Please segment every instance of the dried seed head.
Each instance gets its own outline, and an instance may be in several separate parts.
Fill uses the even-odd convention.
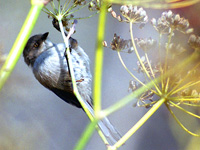
[[[151,21],[151,23],[156,30],[161,34],[169,34],[170,30],[169,26],[168,26],[167,22],[166,22],[164,17],[159,18],[156,22],[156,20],[154,17]]]
[[[120,51],[128,49],[130,49],[132,46],[131,40],[125,40],[119,36],[115,33],[113,39],[111,43],[111,49],[113,50]]]
[[[165,48],[167,49],[168,48],[170,53],[172,57],[172,59],[176,58],[174,57],[179,55],[186,51],[186,49],[179,44],[178,45],[173,43],[170,43],[168,46],[168,43],[166,43]]]
[[[200,36],[199,36],[192,34],[189,38],[188,42],[191,47],[196,50],[200,50]]]
[[[85,5],[86,4],[86,0],[74,0],[74,4],[79,5]]]
[[[156,47],[156,42],[157,44],[156,40],[155,40],[151,38],[146,39],[148,38],[145,39],[141,38],[136,38],[135,40],[137,44],[142,50],[146,52],[151,49]]]
[[[142,7],[138,9],[137,6],[127,5],[122,5],[120,9],[121,13],[126,19],[125,21],[127,22],[140,23],[147,23],[148,19],[148,17],[145,10],[144,11]]]
[[[91,1],[88,6],[88,9],[91,11],[99,11],[100,9],[100,4],[99,3],[95,1]]]
[[[172,31],[177,30],[183,33],[188,34],[194,31],[193,30],[192,28],[189,28],[189,23],[187,19],[183,18],[181,18],[179,14],[175,14],[170,10],[167,12],[163,12],[161,16],[158,20],[157,22],[154,17],[151,21],[151,23],[157,31],[161,34],[167,34]]]
[[[135,83],[137,82],[132,80],[130,81],[129,82],[129,86],[128,91],[130,91],[134,92],[138,87],[137,83]]]

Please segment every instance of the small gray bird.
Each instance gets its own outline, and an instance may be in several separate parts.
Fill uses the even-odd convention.
[[[66,102],[79,108],[82,108],[79,102],[76,97],[73,93],[71,77],[69,71],[68,66],[65,55],[65,43],[54,44],[47,38],[49,33],[34,35],[29,39],[23,52],[23,55],[25,63],[32,68],[33,73],[35,77],[42,85],[50,90],[55,93],[55,94]],[[92,104],[91,93],[91,84],[92,76],[90,72],[89,59],[87,55],[84,51],[78,44],[76,40],[72,38],[69,38],[69,42],[71,46],[71,58],[76,82],[78,90],[81,96],[88,108],[92,115],[94,115]],[[114,128],[107,118],[105,118],[99,121],[98,125],[102,132],[107,138],[111,145],[117,142],[121,137],[117,130]]]

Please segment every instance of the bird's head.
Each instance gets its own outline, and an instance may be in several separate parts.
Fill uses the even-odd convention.
[[[33,66],[34,63],[36,58],[43,52],[47,50],[53,46],[53,43],[47,39],[49,32],[47,32],[43,34],[38,34],[31,37],[28,41],[24,49],[23,54],[24,60],[29,67],[29,65]]]

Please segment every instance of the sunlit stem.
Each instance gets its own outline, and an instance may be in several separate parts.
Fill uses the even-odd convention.
[[[139,128],[155,113],[158,108],[160,108],[160,107],[165,101],[165,99],[163,98],[159,100],[158,101],[155,105],[154,103],[153,107],[137,122],[122,138],[112,147],[118,148],[124,144]]]
[[[89,3],[95,0],[90,1],[85,4],[82,6],[71,12],[70,12],[73,9],[78,5],[75,4],[67,10],[65,13],[63,13],[63,16],[65,16],[67,14],[68,17],[70,14],[72,14],[82,9],[85,7],[88,6]],[[68,13],[69,12],[69,13]]]
[[[182,86],[178,89],[174,91],[171,93],[170,92],[171,95],[176,93],[184,89],[191,87],[200,83],[200,81],[195,81],[197,82],[189,82],[183,86]]]
[[[94,106],[94,116],[97,118],[95,119],[99,119],[99,114],[101,110],[101,93],[102,81],[103,63],[103,59],[104,49],[102,43],[102,42],[104,38],[106,22],[107,14],[107,3],[104,3],[102,0],[102,4],[99,17],[98,24],[97,35],[97,39],[96,43],[97,45],[96,50],[95,57],[94,80],[94,90],[93,94],[94,94],[93,98],[94,98],[93,102]],[[105,144],[107,144],[108,143],[104,135],[103,136],[101,132],[99,132],[101,137]]]
[[[191,81],[184,85],[182,85],[179,89],[178,87],[190,76],[190,72],[191,74],[193,70],[194,71],[200,64],[199,62],[197,65],[190,70],[191,71],[186,74],[188,75],[184,75],[186,76],[182,79],[180,80],[182,81],[178,82],[179,83],[175,85],[173,89],[169,92],[167,93],[168,97],[170,95],[172,95],[183,89],[185,89],[189,87],[192,83],[193,83],[195,82],[191,82]],[[174,86],[172,85],[171,85],[172,87]],[[181,73],[180,71],[179,73]]]
[[[92,115],[90,111],[89,111],[87,106],[79,93],[76,83],[76,79],[75,79],[73,67],[71,59],[71,56],[69,48],[68,41],[69,37],[66,37],[64,32],[62,23],[61,18],[60,19],[58,15],[59,28],[60,27],[62,35],[63,38],[67,49],[66,48],[67,58],[67,63],[68,63],[71,76],[73,87],[73,91],[75,95],[79,101],[81,105],[91,121],[94,121],[94,118],[93,113]],[[108,143],[105,137],[100,130],[98,130],[99,134],[106,145]],[[70,34],[67,35],[70,36]],[[98,121],[98,118],[97,119]]]
[[[150,71],[154,79],[155,79],[155,75],[150,62],[148,56],[146,52],[145,53],[145,57],[147,61],[148,65],[150,69]]]
[[[188,133],[194,136],[195,136],[199,137],[200,135],[194,133],[188,130],[179,120],[175,115],[168,105],[168,104],[165,103],[166,106],[173,117],[180,126]]]
[[[54,12],[58,13],[55,7],[55,5],[53,1],[50,2],[52,9],[53,7]]]
[[[191,96],[188,97],[186,96],[182,97],[169,97],[167,98],[171,101],[177,102],[181,102],[181,104],[192,106],[192,105],[196,106],[200,106],[200,105],[196,105],[187,103],[183,103],[186,102],[191,102],[191,103],[195,101],[200,101],[200,98],[195,98]]]
[[[176,104],[171,101],[168,102],[177,108],[190,115],[199,119],[200,119],[200,116],[193,113],[187,110],[186,110],[178,105]],[[194,100],[196,100],[195,98]]]
[[[59,25],[62,35],[65,45],[67,49],[66,48],[67,59],[67,63],[68,63],[71,76],[73,87],[73,91],[75,95],[79,101],[84,110],[90,119],[93,120],[93,116],[92,115],[89,111],[84,101],[80,95],[78,91],[77,84],[76,86],[76,81],[74,73],[73,65],[71,60],[71,56],[69,48],[68,38],[66,37],[63,29],[63,25],[61,19],[62,21],[62,16],[58,16],[57,18],[59,23]]]
[[[130,22],[130,31],[131,39],[133,46],[133,47],[135,51],[135,53],[144,71],[148,78],[152,81],[153,81],[154,86],[158,93],[161,95],[161,91],[160,90],[151,78],[151,77],[146,69],[146,67],[144,65],[138,52],[134,41],[133,34],[132,26],[133,22]]]
[[[165,59],[164,68],[164,73],[163,71],[164,75],[166,73],[168,68],[167,69],[168,65],[168,60],[169,50],[169,46],[171,42],[172,37],[174,29],[171,29],[171,31],[169,35],[168,40],[166,51]],[[162,89],[166,92],[164,93],[167,93],[166,85],[169,83],[164,82],[167,80],[163,79],[165,80],[161,82],[164,84],[163,87],[165,89]],[[167,81],[169,82],[169,77]]]
[[[45,7],[44,6],[42,11],[48,14],[48,15],[53,17],[54,15],[54,13]]]
[[[71,0],[66,0],[63,6],[62,10],[62,14],[63,14],[69,5]]]
[[[134,76],[130,70],[128,69],[123,60],[121,56],[120,51],[117,51],[119,59],[121,63],[127,72],[138,82],[142,85],[146,87],[147,89],[149,88],[145,85],[147,84],[145,84],[141,81],[135,76]],[[155,91],[150,88],[149,91],[150,89],[153,93],[157,94],[156,91]]]
[[[102,43],[102,42],[104,39],[105,30],[107,14],[107,3],[104,3],[102,0],[102,4],[99,17],[98,24],[97,41],[97,46],[95,56],[95,64],[94,73],[95,71],[94,78],[94,107],[95,115],[98,116],[98,114],[101,110],[101,94],[102,80],[103,62],[104,49]]]
[[[155,74],[153,70],[150,62],[148,56],[146,52],[145,53],[145,57],[147,61],[148,65],[150,69],[150,71],[154,79],[155,79]],[[157,88],[159,88],[159,84],[156,82],[155,82],[157,86]]]
[[[12,72],[18,61],[25,46],[32,31],[39,16],[40,12],[42,9],[44,5],[42,1],[39,1],[37,2],[33,0],[31,1],[32,5],[31,8],[23,25],[8,55],[7,58],[0,71],[0,91]]]
[[[116,111],[122,108],[126,105],[131,102],[135,103],[137,102],[137,98],[147,90],[148,87],[148,89],[152,88],[154,84],[153,85],[153,81],[152,81],[147,84],[146,85],[146,86],[143,86],[139,88],[132,93],[126,96],[116,103],[106,109],[101,112],[102,114],[102,116],[107,116]],[[156,82],[159,82],[160,80],[160,78],[155,79]],[[147,86],[147,88],[145,87]]]
[[[159,44],[158,42],[159,50],[159,65],[161,80],[161,88],[163,92],[164,90],[164,82],[163,84],[164,80],[163,73],[162,61],[161,48],[161,42],[162,34],[159,34]]]
[[[164,93],[167,93],[170,85],[169,86],[170,77],[168,77],[164,80],[166,80],[164,91]]]
[[[88,141],[92,135],[94,131],[95,127],[97,123],[97,120],[93,120],[93,121],[89,123],[89,124],[86,128],[84,132],[80,138],[74,149],[75,150],[81,150],[85,149],[85,147],[88,142]]]
[[[182,102],[182,104],[189,106],[196,107],[200,107],[200,105],[198,104],[188,103],[186,102]],[[193,99],[199,101],[200,101],[200,97],[199,99]],[[192,99],[192,101],[193,101],[193,100]]]

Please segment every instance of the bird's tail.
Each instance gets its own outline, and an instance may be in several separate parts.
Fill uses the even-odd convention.
[[[99,128],[107,139],[109,143],[110,144],[112,145],[116,143],[121,137],[121,135],[119,133],[115,128],[110,122],[107,117],[106,117],[102,119],[98,122],[98,126]],[[92,107],[89,103],[87,103],[88,109],[93,116],[94,116],[94,111]]]

